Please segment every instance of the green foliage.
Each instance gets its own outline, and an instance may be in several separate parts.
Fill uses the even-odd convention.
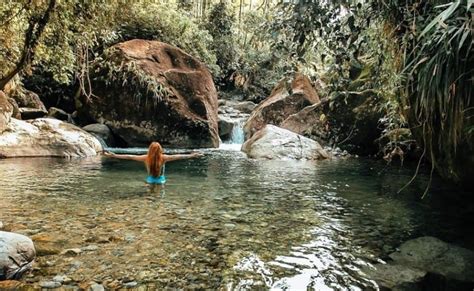
[[[117,30],[120,41],[138,38],[152,40],[158,40],[181,48],[186,52],[196,57],[206,64],[213,74],[219,74],[220,70],[216,63],[217,59],[215,53],[208,48],[213,45],[213,37],[207,31],[200,29],[197,23],[189,17],[184,15],[173,6],[168,5],[137,2],[129,6],[129,15],[123,15],[119,21],[120,26]]]
[[[225,1],[223,1],[213,6],[209,14],[207,23],[205,25],[206,30],[212,35],[213,39],[212,43],[210,46],[217,58],[217,64],[221,70],[221,75],[215,75],[217,81],[220,82],[229,77],[236,68],[238,56],[237,53],[235,37],[233,33],[233,26],[235,18],[232,12]]]
[[[209,66],[211,72],[215,74],[219,73],[215,55],[208,48],[212,41],[212,37],[204,30],[200,29],[192,19],[177,12],[175,8],[168,5],[157,4],[152,1],[142,1],[124,5],[114,1],[98,2],[82,2],[60,1],[50,19],[36,51],[36,58],[33,65],[41,67],[52,73],[56,81],[63,83],[70,83],[76,78],[82,79],[86,76],[90,63],[108,47],[120,41],[136,38],[143,38],[163,41],[177,46],[198,58]],[[37,16],[39,10],[43,12],[47,3],[43,1],[35,1],[24,3],[24,1],[12,1],[0,7],[0,23],[5,24],[0,27],[0,59],[0,76],[10,70],[22,51],[23,33],[30,19]]]
[[[123,87],[126,87],[133,92],[138,104],[143,100],[146,102],[151,101],[155,105],[164,97],[170,94],[166,88],[154,78],[144,72],[142,69],[138,68],[135,62],[123,62],[119,50],[112,47],[106,50],[102,56],[97,59],[92,67],[96,79],[103,82],[107,86],[111,86],[115,84],[119,84]]]
[[[422,133],[424,145],[430,154],[430,159],[435,166],[440,161],[440,167],[446,168],[445,173],[455,180],[459,179],[458,174],[454,170],[457,157],[458,146],[463,143],[474,147],[472,136],[465,129],[472,125],[473,118],[472,107],[474,56],[472,49],[473,41],[473,17],[474,9],[469,1],[454,1],[430,9],[428,16],[418,18],[418,24],[422,29],[411,31],[413,36],[405,40],[412,49],[406,58],[405,71],[408,75],[406,82],[409,105],[413,108],[413,121],[422,128]]]

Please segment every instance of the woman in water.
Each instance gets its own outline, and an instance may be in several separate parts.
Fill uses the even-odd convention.
[[[203,156],[201,153],[167,155],[163,153],[163,149],[161,145],[157,142],[152,142],[149,147],[148,151],[146,155],[131,155],[117,154],[109,152],[104,152],[104,156],[120,159],[139,161],[144,163],[147,169],[148,173],[146,180],[147,184],[157,184],[161,185],[165,184],[166,180],[164,173],[165,163],[178,160],[193,158]]]

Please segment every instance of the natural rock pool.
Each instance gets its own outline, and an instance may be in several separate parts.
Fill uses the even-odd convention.
[[[365,159],[330,160],[317,162],[250,160],[240,151],[207,150],[203,158],[169,163],[166,168],[167,183],[163,190],[151,191],[145,185],[145,169],[140,163],[99,157],[84,159],[21,158],[0,160],[0,219],[6,230],[28,235],[34,240],[38,254],[33,272],[21,280],[27,283],[25,289],[35,288],[61,274],[63,286],[87,287],[94,281],[107,288],[134,287],[141,290],[163,288],[195,288],[244,290],[259,288],[263,289],[368,290],[377,289],[377,285],[360,271],[361,267],[378,262],[407,239],[423,235],[431,235],[470,249],[474,249],[473,215],[467,215],[456,199],[444,200],[440,196],[457,196],[459,191],[435,182],[428,197],[419,201],[429,176],[422,173],[414,183],[401,193],[396,192],[412,177],[413,169],[390,167],[381,162]]]

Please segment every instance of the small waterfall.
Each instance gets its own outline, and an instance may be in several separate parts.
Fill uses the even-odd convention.
[[[239,119],[234,125],[232,130],[230,139],[228,143],[231,144],[243,144],[244,142],[244,134],[243,129],[244,121],[243,119]]]
[[[101,145],[103,150],[106,151],[110,148],[108,146],[107,144],[103,138],[97,134],[93,132],[88,132],[91,134],[98,140]]]
[[[233,126],[232,131],[230,135],[230,139],[221,143],[220,148],[220,149],[225,150],[236,151],[240,151],[241,147],[244,142],[244,135],[243,128],[245,120],[245,118],[239,118],[241,119],[237,119]]]

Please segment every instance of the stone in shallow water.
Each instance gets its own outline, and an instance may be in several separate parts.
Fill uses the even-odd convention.
[[[132,288],[137,286],[139,284],[135,281],[131,281],[133,282],[128,282],[123,284],[124,287],[127,288]]]
[[[66,284],[71,282],[72,280],[72,279],[64,275],[55,275],[57,276],[53,277],[52,281],[62,283],[60,284],[66,283]]]
[[[363,271],[367,273],[370,278],[377,282],[380,287],[397,290],[417,290],[419,284],[427,273],[426,271],[410,268],[405,266],[386,264],[378,264],[371,268],[367,268]]]
[[[420,237],[406,242],[400,246],[399,251],[389,254],[395,263],[415,268],[442,275],[459,281],[474,282],[474,252],[470,250],[447,243],[433,237]]]
[[[82,251],[81,249],[77,248],[73,248],[71,249],[67,249],[60,253],[63,255],[72,256],[74,256],[79,255]]]
[[[329,158],[329,154],[322,148],[320,144],[315,141],[292,132],[272,125],[267,125],[256,133],[242,145],[242,151],[246,153],[251,158],[282,159],[299,159],[316,160]]]
[[[9,232],[0,231],[0,280],[11,279],[19,279],[27,271],[31,268],[34,259],[36,255],[34,245],[31,239],[23,235]]]
[[[88,291],[101,291],[105,290],[104,286],[100,284],[94,283],[88,288]]]
[[[94,251],[98,250],[98,246],[94,245],[89,245],[87,246],[82,248],[82,251]]]
[[[50,289],[57,288],[61,286],[62,284],[60,282],[50,281],[43,281],[39,283],[39,286],[43,288]]]

